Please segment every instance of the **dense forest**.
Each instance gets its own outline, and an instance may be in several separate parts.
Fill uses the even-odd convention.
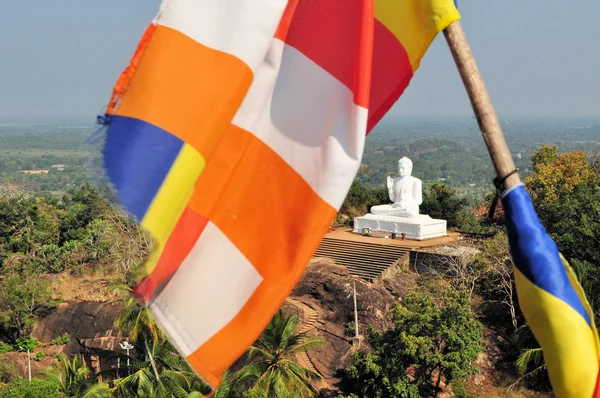
[[[86,183],[97,167],[97,148],[84,144],[91,130],[83,128],[58,130],[50,126],[47,131],[2,130],[0,139],[0,397],[201,397],[208,388],[197,378],[154,323],[147,310],[129,296],[138,270],[151,246],[151,238],[115,205],[111,191],[102,185]],[[491,330],[506,341],[499,362],[508,376],[500,386],[508,394],[521,388],[518,396],[545,396],[550,390],[542,353],[518,308],[501,206],[490,220],[487,216],[493,193],[489,184],[493,176],[481,142],[473,142],[476,131],[470,123],[442,124],[412,122],[401,130],[384,125],[369,137],[363,168],[341,208],[337,221],[349,223],[352,217],[365,212],[372,205],[388,202],[382,183],[388,173],[394,174],[398,157],[407,156],[414,160],[414,175],[425,181],[422,212],[448,220],[450,229],[481,234],[481,239],[468,244],[476,250],[439,272],[421,275],[400,302],[389,308],[387,329],[365,331],[365,346],[349,357],[346,365],[339,369],[340,385],[336,397],[411,397],[438,396],[444,386],[451,386],[455,396],[481,396],[468,381],[478,372],[473,362],[489,348],[482,341]],[[600,315],[600,271],[597,265],[600,254],[600,164],[593,149],[600,137],[600,126],[559,125],[545,135],[543,125],[526,130],[506,124],[509,145],[520,152],[525,181],[544,226],[577,273],[596,314]],[[41,342],[30,336],[35,325],[64,302],[54,282],[66,275],[84,276],[97,272],[111,276],[121,310],[114,325],[140,349],[128,355],[105,349],[101,355],[120,358],[120,365],[100,374],[89,369],[80,356],[52,355],[50,368],[28,381],[2,355],[20,355],[30,362],[46,360],[52,347],[63,346],[78,336],[64,336]],[[226,374],[214,397],[307,397],[321,394],[315,386],[320,376],[296,360],[295,352],[317,349],[324,341],[300,333],[297,316],[279,311],[241,361]],[[49,169],[48,174],[28,175],[23,170]],[[64,165],[64,170],[50,170],[55,165]],[[539,145],[543,141],[558,145]]]

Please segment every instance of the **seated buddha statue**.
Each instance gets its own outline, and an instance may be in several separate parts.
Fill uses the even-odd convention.
[[[412,161],[404,156],[398,163],[398,171],[399,177],[387,176],[387,186],[390,200],[394,203],[384,205],[374,206],[370,209],[372,214],[379,214],[403,217],[413,217],[419,214],[419,206],[422,202],[422,183],[420,179],[411,176],[412,170]]]

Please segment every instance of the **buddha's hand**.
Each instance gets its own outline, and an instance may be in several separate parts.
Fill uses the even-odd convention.
[[[393,178],[391,176],[387,176],[387,187],[388,189],[392,189],[393,187]]]
[[[402,211],[407,210],[407,208],[405,204],[401,203],[396,203],[392,206],[398,210]]]

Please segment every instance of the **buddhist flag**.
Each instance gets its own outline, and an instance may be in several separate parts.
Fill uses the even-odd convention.
[[[596,388],[600,361],[597,330],[594,323],[592,310],[572,270],[559,253],[557,246],[547,234],[539,221],[530,198],[522,184],[504,194],[503,203],[510,246],[515,266],[514,273],[520,307],[544,353],[544,357],[554,392],[558,398],[593,397],[600,397],[600,391]]]
[[[134,290],[190,365],[214,388],[225,370],[253,343],[293,288],[339,209],[360,165],[366,135],[402,94],[435,35],[460,16],[452,0],[164,0],[159,14],[148,29],[130,65],[117,84],[105,121],[109,124],[104,151],[104,166],[123,204],[155,238],[155,248],[147,263],[147,275]]]

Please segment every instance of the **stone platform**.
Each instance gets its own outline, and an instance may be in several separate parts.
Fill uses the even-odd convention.
[[[353,232],[360,234],[367,232],[372,235],[375,231],[379,235],[385,236],[393,233],[399,237],[404,234],[406,239],[423,240],[447,236],[447,220],[434,219],[427,215],[418,215],[414,217],[400,217],[391,215],[377,214],[372,214],[368,214],[354,219],[354,228]]]

